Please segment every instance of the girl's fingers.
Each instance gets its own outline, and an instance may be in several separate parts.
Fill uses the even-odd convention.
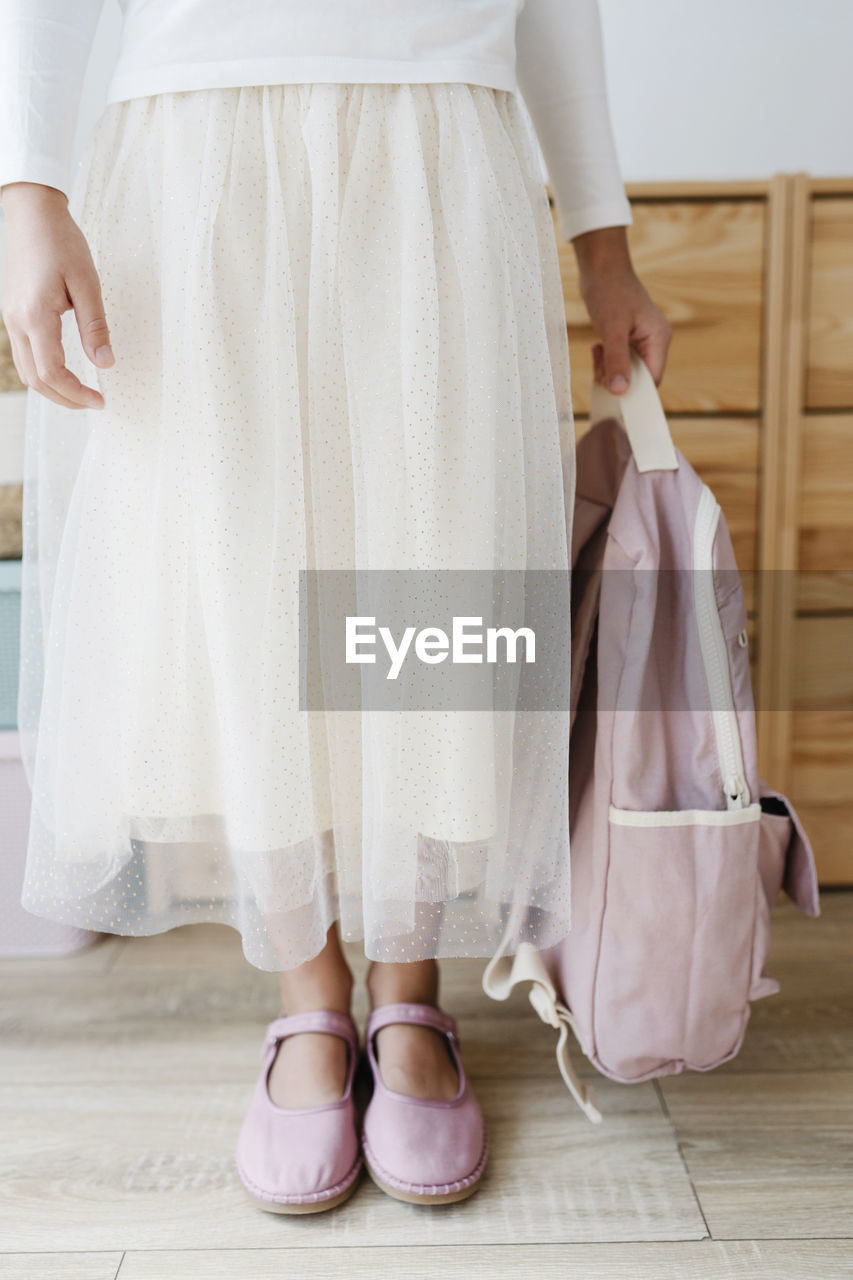
[[[29,341],[24,333],[16,337],[11,329],[9,331],[10,341],[12,348],[14,361],[20,377],[25,385],[39,391],[49,399],[66,407],[73,408],[80,407],[59,394],[42,385],[37,373]]]
[[[672,333],[671,327],[665,320],[661,323],[655,324],[643,337],[635,340],[634,344],[650,370],[655,384],[659,386],[662,380]]]
[[[615,394],[622,394],[627,388],[630,382],[630,360],[629,327],[620,315],[603,331],[603,380],[608,389]]]
[[[39,377],[29,340],[26,335],[21,335],[18,341],[18,347],[20,363],[20,370],[25,384],[37,391],[53,402],[73,409],[83,407],[48,387]]]
[[[29,343],[36,390],[59,403],[74,408],[102,408],[105,402],[100,392],[83,384],[66,366],[61,339],[61,317],[58,312],[52,311],[31,328],[27,335]]]
[[[75,314],[82,344],[89,359],[98,366],[107,367],[114,363],[99,281],[94,267],[77,278],[67,279],[66,284]]]
[[[601,343],[595,343],[592,349],[593,361],[593,377],[596,382],[603,383],[604,378],[603,347]]]

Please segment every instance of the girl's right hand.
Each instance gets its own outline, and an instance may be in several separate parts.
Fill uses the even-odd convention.
[[[41,183],[17,182],[2,187],[6,246],[2,317],[10,338],[13,360],[21,381],[56,403],[71,408],[104,408],[104,398],[97,389],[83,384],[67,367],[61,339],[61,315],[73,307],[84,351],[95,366],[108,367],[114,363],[98,276],[86,239],[69,212],[65,193]]]

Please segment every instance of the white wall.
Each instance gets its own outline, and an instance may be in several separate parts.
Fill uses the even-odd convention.
[[[612,117],[625,181],[696,179],[760,178],[775,172],[804,170],[815,176],[853,176],[853,3],[849,0],[599,0],[603,23]]]

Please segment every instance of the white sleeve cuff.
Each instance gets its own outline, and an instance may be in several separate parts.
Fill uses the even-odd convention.
[[[579,235],[592,230],[612,226],[630,226],[633,222],[631,207],[627,197],[606,202],[568,209],[561,207],[556,195],[552,190],[556,215],[556,219],[560,237],[567,242]]]
[[[0,187],[17,182],[29,182],[42,184],[59,189],[68,197],[70,193],[72,179],[67,165],[55,157],[35,154],[30,151],[6,153],[0,149]]]

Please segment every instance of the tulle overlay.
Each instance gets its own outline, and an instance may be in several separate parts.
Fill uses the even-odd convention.
[[[83,355],[72,311],[62,316],[68,366],[105,394],[105,411],[70,410],[29,391],[27,407],[19,728],[33,802],[23,903],[32,913],[107,932],[142,935],[197,921],[224,921],[240,931],[246,957],[259,969],[291,968],[318,953],[333,920],[375,960],[492,954],[511,912],[512,941],[550,945],[569,931],[568,728],[566,712],[299,710],[299,569],[568,569],[567,529],[574,498],[574,453],[565,314],[552,223],[529,116],[515,94],[472,84],[314,84],[176,91],[108,105],[95,125],[72,189],[69,208],[87,238],[100,278],[117,363],[99,371]]]

